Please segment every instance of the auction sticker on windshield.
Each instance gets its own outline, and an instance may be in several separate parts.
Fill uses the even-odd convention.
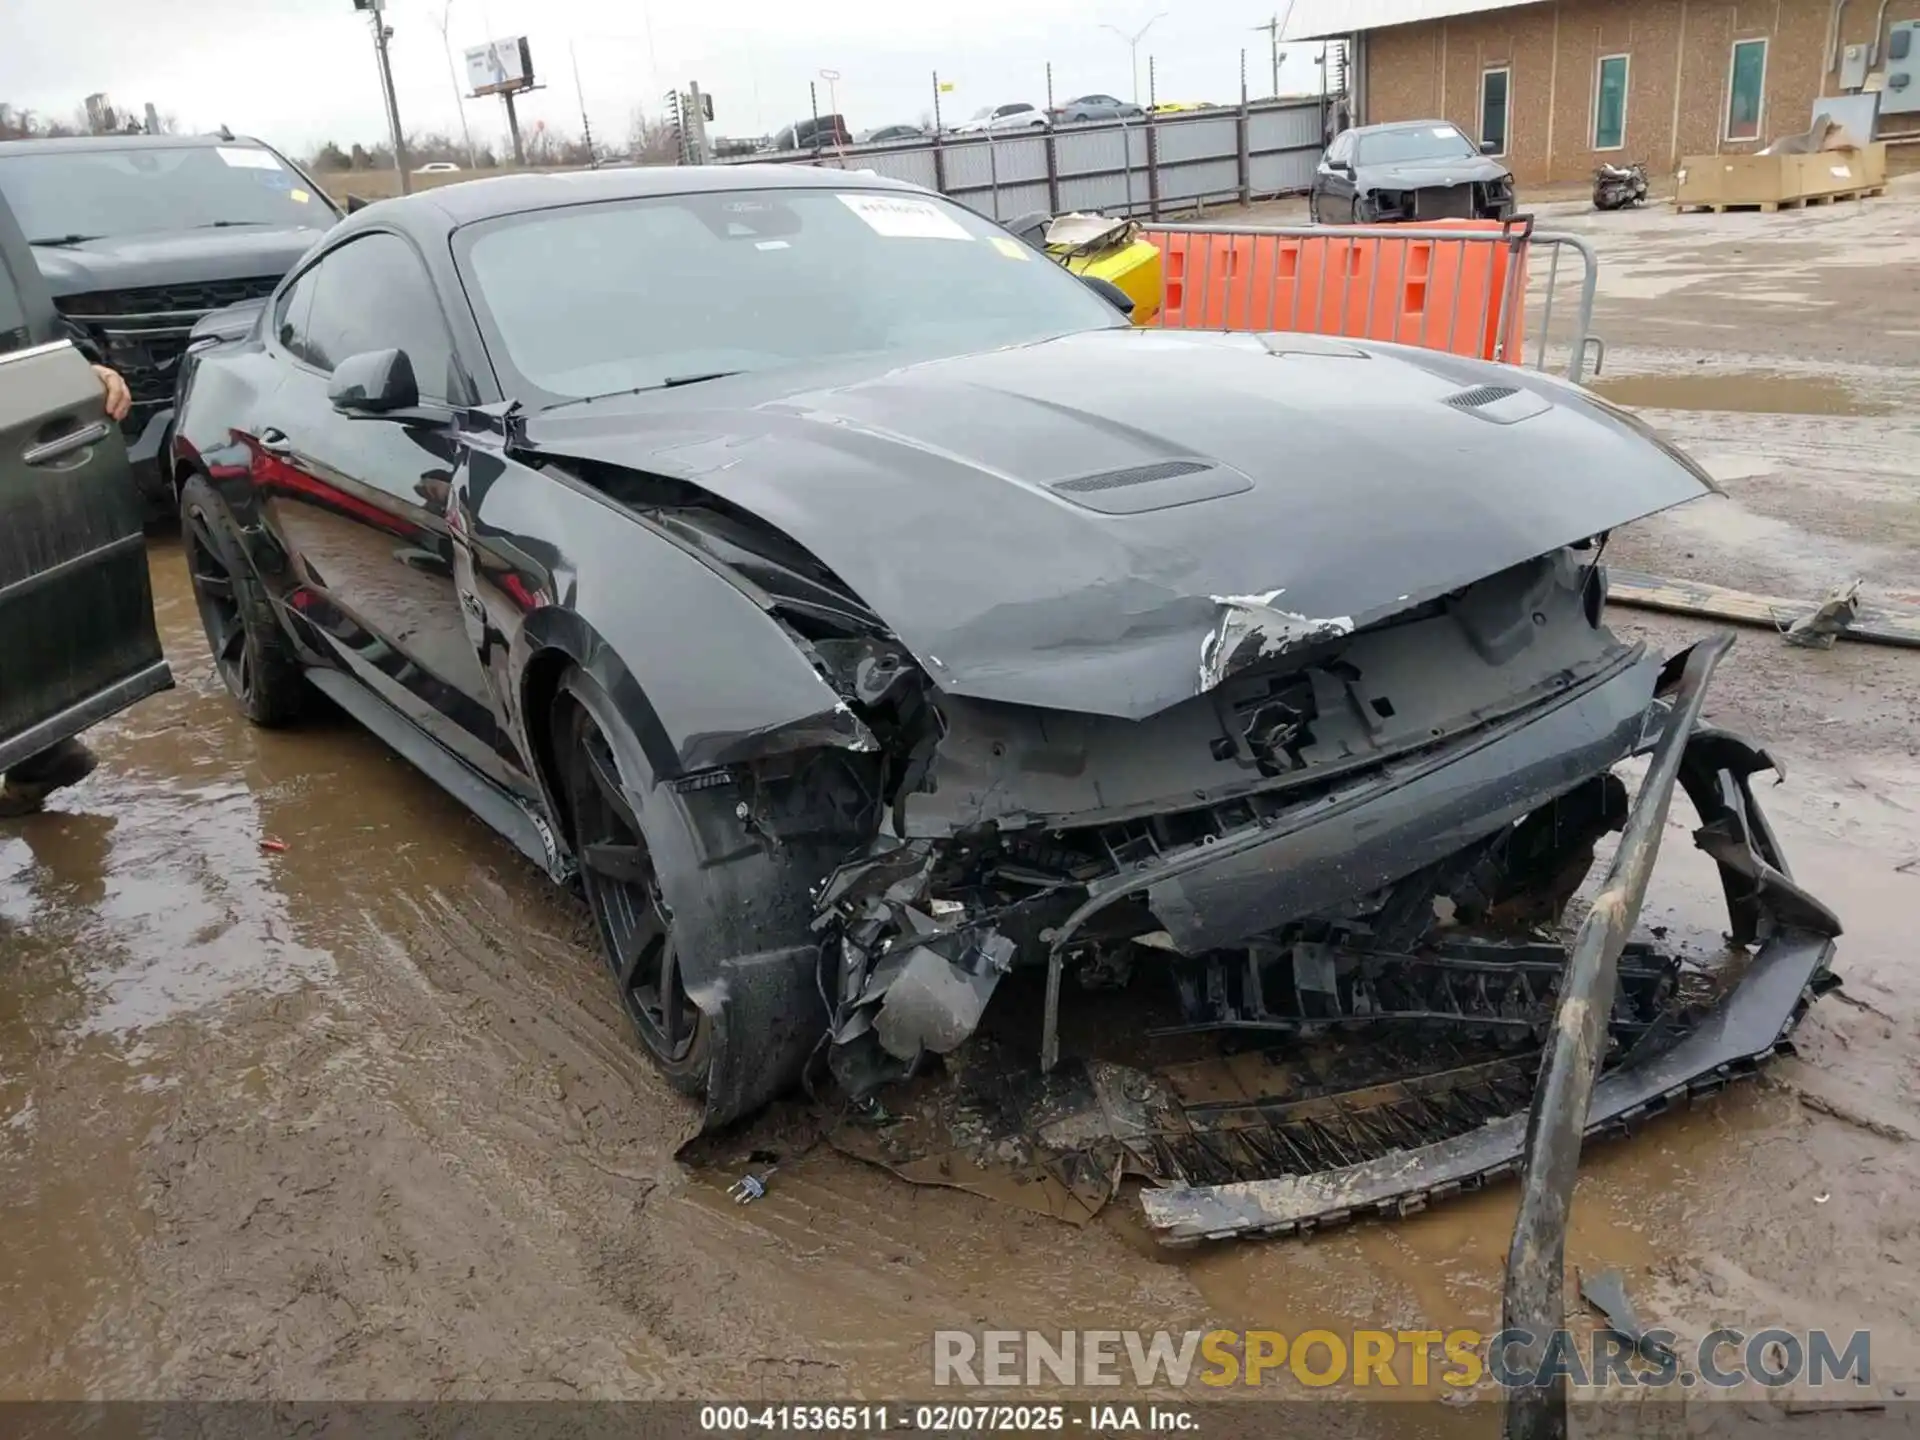
[[[934,204],[916,199],[871,195],[840,194],[837,198],[879,235],[897,238],[931,238],[971,240],[972,236],[948,214]]]
[[[234,147],[217,147],[217,154],[228,166],[277,171],[282,168],[276,158],[267,151],[252,148]]]

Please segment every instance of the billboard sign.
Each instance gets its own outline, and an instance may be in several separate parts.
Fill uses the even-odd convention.
[[[532,85],[533,75],[528,44],[525,37],[511,37],[466,50],[465,58],[470,87],[475,96],[527,89]]]

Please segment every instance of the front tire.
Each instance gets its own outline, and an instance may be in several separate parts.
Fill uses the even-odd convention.
[[[266,728],[281,726],[300,717],[312,696],[290,637],[285,633],[238,537],[232,513],[204,477],[193,474],[181,488],[180,523],[190,580],[218,674],[250,722]]]
[[[558,768],[586,899],[623,1007],[644,1050],[670,1086],[695,1098],[706,1092],[711,1061],[712,1031],[710,1020],[689,998],[672,920],[653,863],[653,852],[632,798],[641,788],[621,770],[620,755],[637,753],[638,742],[577,674],[562,682],[555,719]]]

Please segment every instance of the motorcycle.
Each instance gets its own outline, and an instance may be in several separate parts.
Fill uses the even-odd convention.
[[[1593,203],[1596,210],[1607,211],[1629,208],[1645,200],[1648,192],[1648,183],[1644,166],[1636,163],[1625,167],[1604,162],[1595,170],[1593,178]]]

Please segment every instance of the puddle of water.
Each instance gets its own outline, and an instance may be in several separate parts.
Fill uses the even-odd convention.
[[[1823,376],[1792,376],[1763,372],[1629,375],[1594,379],[1587,387],[1615,403],[1640,408],[1754,413],[1870,416],[1890,413],[1892,406],[1864,399],[1837,380]]]
[[[476,822],[357,727],[339,719],[272,734],[248,726],[213,676],[177,544],[150,545],[156,616],[179,685],[89,732],[103,762],[96,776],[51,800],[48,812],[0,827],[0,1210],[9,1220],[0,1255],[0,1399],[97,1395],[104,1376],[131,1365],[149,1327],[141,1320],[140,1256],[152,1227],[143,1153],[175,1113],[176,1091],[201,1084],[200,1064],[245,1091],[265,1032],[225,1022],[230,1002],[309,989],[326,1005],[352,1006],[354,984],[384,942],[419,956],[427,947],[382,940],[423,930],[419,903],[448,890],[468,910],[473,877],[498,864],[519,899],[540,885]],[[541,910],[507,903],[514,921],[540,923]]]

